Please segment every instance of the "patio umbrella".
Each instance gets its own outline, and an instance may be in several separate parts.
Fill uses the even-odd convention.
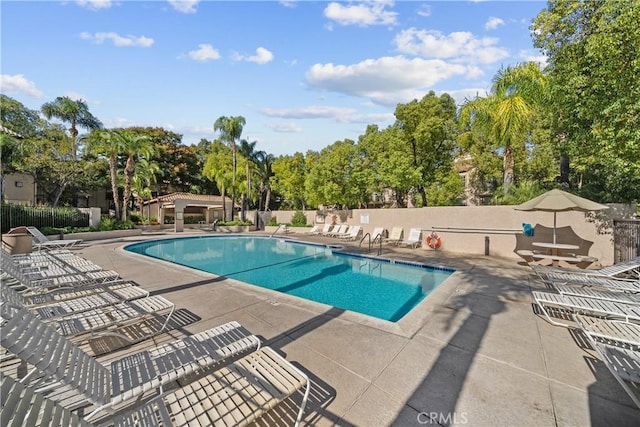
[[[514,207],[515,210],[528,211],[545,211],[554,213],[553,234],[553,243],[556,244],[556,216],[557,212],[570,211],[583,211],[583,212],[607,209],[609,207],[584,198],[580,197],[573,194],[556,189],[554,189],[526,202]]]

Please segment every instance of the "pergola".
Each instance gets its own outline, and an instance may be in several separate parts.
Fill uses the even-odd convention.
[[[163,225],[165,215],[167,210],[173,211],[175,219],[174,224],[174,232],[182,232],[184,228],[184,215],[186,207],[198,207],[203,209],[206,223],[211,223],[216,219],[223,219],[216,214],[223,212],[223,203],[226,203],[226,208],[231,210],[231,200],[226,196],[223,202],[222,196],[194,194],[179,192],[167,194],[148,201],[145,201],[143,205],[148,205],[149,212],[157,212],[158,221]]]

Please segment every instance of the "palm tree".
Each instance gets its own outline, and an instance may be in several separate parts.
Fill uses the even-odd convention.
[[[251,178],[251,164],[255,164],[256,159],[255,156],[256,155],[255,148],[257,141],[249,142],[244,139],[240,141],[240,146],[239,150],[241,155],[247,160],[245,168],[246,178],[246,186],[247,188],[246,193],[242,193],[241,217],[244,222],[246,220],[245,213],[245,205],[248,205],[250,202],[252,189]]]
[[[137,201],[141,214],[144,219],[143,205],[144,201],[152,197],[151,184],[156,181],[156,174],[161,172],[160,168],[156,162],[143,159],[136,163],[135,168],[135,174],[132,181],[132,192]]]
[[[221,140],[227,142],[231,148],[232,152],[232,219],[233,221],[233,212],[235,207],[236,193],[236,171],[237,153],[236,140],[240,138],[246,121],[243,116],[230,116],[232,117],[221,116],[214,122],[214,131],[220,131],[221,135],[220,136]]]
[[[259,195],[259,205],[258,210],[262,212],[262,197],[266,190],[264,210],[266,211],[269,205],[271,190],[270,179],[273,175],[272,165],[275,158],[272,154],[268,154],[263,151],[259,151],[255,154],[258,173],[260,178]]]
[[[98,129],[93,131],[84,138],[87,143],[87,148],[89,152],[107,157],[110,171],[110,177],[115,214],[115,218],[120,218],[120,204],[118,184],[118,158],[123,149],[123,142],[113,130]]]
[[[136,161],[141,158],[149,159],[153,151],[153,142],[149,136],[144,134],[127,129],[118,129],[114,131],[119,139],[121,139],[124,152],[127,156],[124,172],[125,181],[123,197],[122,221],[128,220],[128,205],[131,197],[133,180],[136,170]]]
[[[499,146],[503,153],[503,192],[507,194],[515,179],[514,172],[515,167],[514,154],[514,149],[525,142],[530,129],[546,84],[545,78],[537,63],[530,62],[513,67],[508,67],[499,71],[494,77],[491,92],[486,98],[478,97],[465,103],[461,112],[461,122],[469,127],[487,135]]]
[[[65,122],[69,122],[71,126],[69,130],[72,138],[72,151],[73,161],[77,160],[77,147],[78,127],[82,127],[90,130],[102,128],[102,123],[90,113],[87,103],[82,100],[73,101],[70,97],[57,97],[55,101],[43,104],[41,110],[44,115],[47,119],[56,118]]]

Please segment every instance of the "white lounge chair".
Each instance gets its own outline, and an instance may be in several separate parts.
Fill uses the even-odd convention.
[[[635,278],[640,278],[640,257],[636,257],[636,258],[596,270],[592,269],[570,269],[546,266],[532,266],[533,271],[538,274],[544,281],[549,274],[567,274],[573,276],[587,276],[610,277],[615,277],[620,275],[631,274],[635,271]]]
[[[571,295],[589,298],[600,299],[610,301],[615,301],[630,304],[640,304],[640,294],[635,294],[609,290],[594,286],[579,286],[563,284],[554,284],[554,288],[562,295]]]
[[[403,228],[401,227],[393,227],[390,233],[388,238],[386,240],[388,243],[396,245],[400,242],[402,241],[403,232]]]
[[[359,225],[355,225],[350,227],[347,233],[337,235],[336,237],[341,239],[342,240],[356,240],[361,233],[362,229],[363,228]]]
[[[155,354],[145,351],[113,361],[110,370],[52,331],[23,309],[17,309],[2,303],[0,310],[4,321],[1,327],[0,341],[4,347],[45,374],[78,392],[94,405],[94,410],[84,419],[104,421],[105,414],[131,407],[131,410],[113,419],[114,425],[156,425],[158,416],[169,426],[174,419],[176,425],[190,425],[189,420],[207,416],[211,425],[236,425],[251,422],[280,402],[306,386],[306,390],[296,420],[296,426],[300,422],[310,390],[308,377],[268,347],[259,349],[226,366],[220,366],[241,354],[259,347],[260,341],[235,322],[177,341],[168,347],[164,346]],[[147,394],[178,380],[182,387],[141,405],[138,401]],[[191,375],[204,370],[206,376],[191,382]]]
[[[3,426],[41,426],[48,425],[53,420],[57,420],[59,426],[78,427],[89,427],[93,425],[84,420],[70,410],[64,407],[60,404],[48,398],[10,377],[5,375],[0,372],[0,395],[2,395],[3,401],[0,411],[0,418]]]
[[[594,276],[579,274],[572,274],[552,272],[548,272],[545,281],[553,285],[567,283],[588,286],[600,287],[613,290],[640,293],[640,280],[630,279],[623,279],[605,276]]]
[[[341,224],[333,229],[325,235],[332,237],[335,237],[339,235],[344,234],[348,231],[349,225],[347,224]]]
[[[607,344],[630,348],[636,348],[640,349],[640,324],[624,322],[622,321],[580,315],[576,315],[575,319],[584,334],[590,339]]]
[[[102,307],[113,305],[132,300],[148,297],[149,293],[141,288],[131,286],[124,292],[112,292],[105,288],[102,292],[98,292],[84,296],[57,301],[41,302],[34,305],[30,297],[17,292],[6,285],[0,283],[0,295],[3,301],[10,301],[21,306],[28,308],[38,315],[41,319],[52,319],[72,314],[76,314]]]
[[[384,227],[375,227],[373,231],[371,233],[371,239],[372,243],[376,242],[383,239]]]
[[[409,246],[413,248],[417,247],[421,244],[421,240],[422,230],[419,228],[411,228],[410,231],[409,235],[407,239],[399,242],[398,245],[403,246]]]
[[[315,224],[310,230],[304,233],[304,234],[309,235],[313,235],[318,234],[322,230],[320,225],[319,224]]]
[[[319,235],[328,236],[330,233],[332,229],[332,224],[325,224],[323,227],[321,232],[317,233]]]
[[[628,322],[632,320],[636,321],[640,321],[640,305],[623,303],[598,299],[534,291],[532,294],[535,302],[549,323],[560,326],[569,327],[573,325],[567,323],[563,323],[552,319],[550,312],[553,309],[559,310],[564,316],[572,318],[577,314],[585,314],[605,317],[618,318]]]
[[[61,239],[50,240],[39,230],[35,227],[29,226],[24,228],[32,235],[34,242],[34,246],[39,249],[46,248],[67,248],[81,243],[84,241],[81,239],[71,239],[67,240]]]
[[[592,345],[598,354],[601,360],[623,388],[637,407],[640,408],[640,350],[636,349],[628,349],[591,340]]]

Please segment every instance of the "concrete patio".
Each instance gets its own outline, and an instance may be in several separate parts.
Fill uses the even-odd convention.
[[[186,237],[203,234],[203,232],[163,233],[111,240],[88,242],[75,252],[107,269],[117,270],[123,278],[134,280],[154,294],[166,297],[194,321],[155,338],[157,342],[204,330],[230,320],[238,321],[307,373],[312,380],[312,395],[303,420],[306,425],[374,426],[451,425],[492,426],[634,426],[640,424],[640,412],[606,368],[580,340],[580,336],[564,328],[552,326],[534,313],[531,303],[531,290],[546,288],[530,274],[530,270],[512,260],[478,256],[465,257],[433,251],[426,252],[385,246],[381,256],[455,268],[456,272],[400,323],[394,324],[230,280],[129,253],[121,248],[127,244],[148,239]],[[264,425],[288,424],[290,407],[286,403],[258,423]],[[289,238],[335,243],[335,239],[314,238],[293,234]],[[132,350],[125,349],[100,357],[104,362]],[[357,243],[345,243],[346,250],[360,251]],[[136,345],[135,349],[155,344],[147,342]]]

